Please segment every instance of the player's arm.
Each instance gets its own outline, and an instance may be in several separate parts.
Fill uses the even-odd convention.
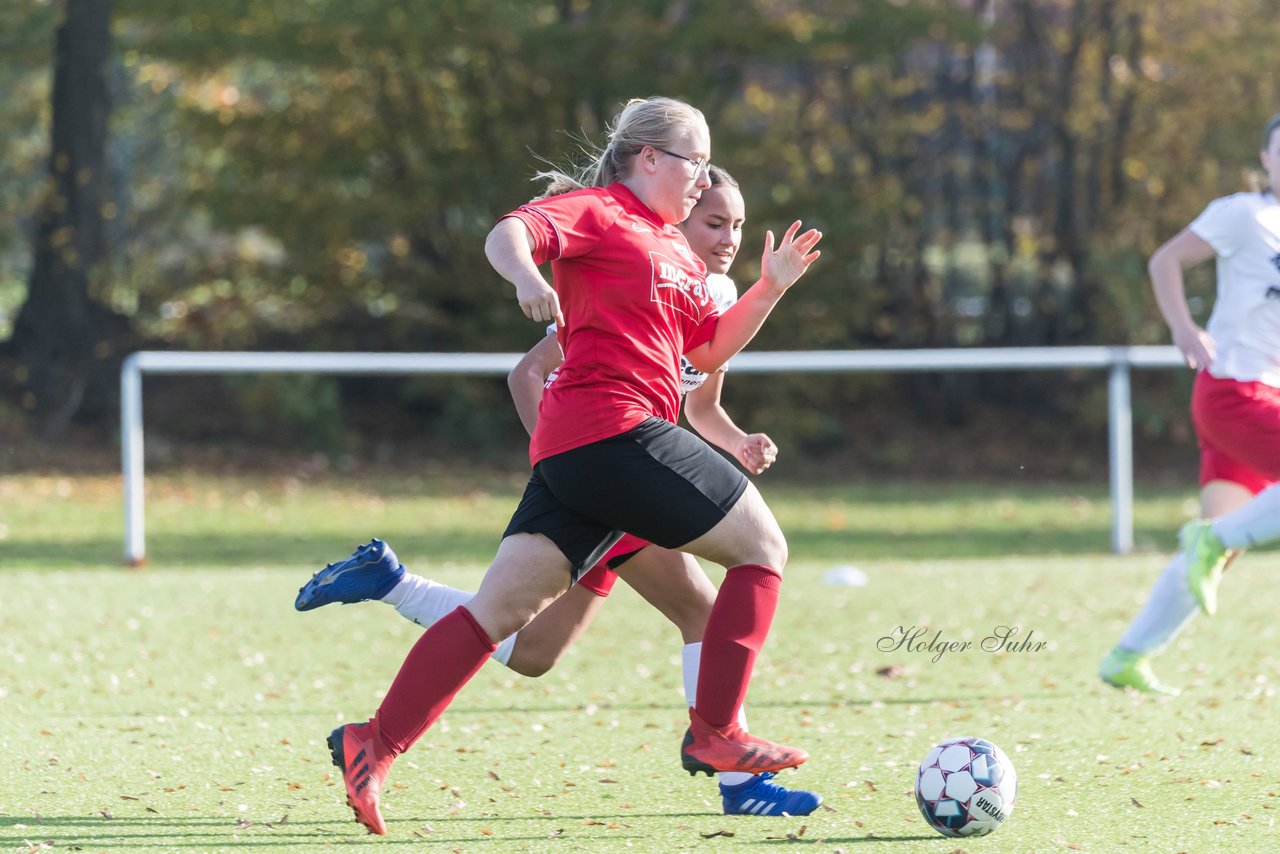
[[[721,393],[725,374],[721,370],[709,375],[701,386],[688,393],[685,399],[685,415],[690,424],[704,439],[734,456],[745,469],[753,474],[759,474],[768,468],[776,459],[777,447],[767,435],[762,433],[748,434],[736,425],[721,404]]]
[[[521,421],[528,432],[532,434],[537,421],[539,404],[547,377],[563,362],[563,355],[556,335],[548,334],[524,355],[508,375],[507,383]]]
[[[753,338],[783,295],[821,255],[815,248],[822,236],[821,232],[811,229],[797,236],[801,223],[796,220],[783,236],[775,251],[773,231],[767,231],[761,267],[762,277],[732,306],[720,318],[712,339],[685,354],[695,368],[709,374],[718,370]]]
[[[1190,367],[1203,370],[1210,366],[1215,355],[1213,339],[1193,319],[1185,295],[1184,270],[1215,257],[1215,251],[1211,245],[1188,228],[1183,230],[1159,248],[1149,260],[1148,270],[1157,304],[1170,330],[1173,341]]]
[[[522,221],[512,215],[498,221],[486,239],[485,250],[488,260],[497,273],[516,287],[517,300],[524,314],[534,320],[544,322],[555,321],[563,326],[563,320],[556,292],[543,277],[533,256],[535,245],[534,238]]]

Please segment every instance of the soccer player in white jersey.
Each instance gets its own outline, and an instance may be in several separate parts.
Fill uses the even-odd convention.
[[[1180,549],[1158,579],[1144,607],[1100,666],[1100,677],[1111,685],[1162,694],[1178,693],[1155,676],[1150,662],[1200,610],[1211,616],[1217,609],[1217,588],[1224,570],[1240,549],[1280,537],[1280,490],[1267,490],[1280,476],[1280,155],[1280,114],[1267,122],[1259,158],[1267,177],[1267,187],[1216,199],[1182,231],[1158,249],[1148,264],[1157,303],[1188,366],[1197,372],[1190,409],[1200,445],[1201,520],[1188,523],[1180,532]],[[1183,271],[1216,256],[1217,296],[1206,329],[1195,324],[1185,298]]]
[[[619,576],[676,625],[682,636],[683,685],[688,705],[695,705],[703,633],[717,590],[694,557],[625,534],[578,582],[523,629],[500,642],[492,657],[522,675],[537,677],[549,671],[593,621]],[[305,611],[333,602],[353,602],[377,599],[395,607],[402,616],[425,627],[433,624],[475,595],[403,570],[389,546],[376,540],[349,559],[320,571],[300,592],[296,607]],[[736,181],[726,171],[713,165],[708,172],[711,184],[680,228],[694,253],[707,265],[706,285],[721,313],[737,300],[736,285],[727,274],[741,245],[746,206]],[[681,373],[686,419],[708,441],[733,456],[748,473],[760,474],[774,462],[778,448],[766,434],[743,432],[722,408],[720,401],[724,370],[707,375],[682,358]],[[806,790],[789,790],[771,781],[772,773],[718,772],[724,813],[748,815],[808,815],[822,803],[821,796]],[[509,386],[522,423],[532,434],[544,385],[552,384],[563,358],[553,323],[546,336],[523,357],[509,375]]]

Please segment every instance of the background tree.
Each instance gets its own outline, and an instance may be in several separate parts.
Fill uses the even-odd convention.
[[[72,185],[113,217],[73,232],[91,242],[75,256],[115,247],[85,278],[89,301],[127,316],[132,332],[156,345],[193,349],[519,350],[539,333],[516,312],[480,248],[494,217],[531,195],[534,170],[575,157],[628,97],[667,92],[702,106],[714,130],[714,158],[741,178],[751,217],[736,274],[744,284],[755,277],[760,233],[799,214],[830,235],[823,262],[781,306],[754,346],[762,348],[914,347],[1163,342],[1166,334],[1149,294],[1144,258],[1214,196],[1237,189],[1277,95],[1267,61],[1280,24],[1260,0],[1166,3],[1158,16],[1140,0],[872,0],[859,4],[765,0],[358,0],[230,0],[215,7],[178,7],[161,0],[116,0],[116,58],[108,61],[118,94],[105,184]],[[763,378],[728,390],[739,412],[800,450],[846,449],[853,429],[869,450],[896,443],[904,420],[933,433],[1016,419],[1065,440],[1098,435],[1098,385],[1090,379],[982,375]],[[195,437],[285,430],[287,440],[351,447],[342,413],[407,414],[403,434],[501,447],[520,444],[500,382],[240,378],[182,383],[185,392],[219,404],[173,422]],[[1159,377],[1139,379],[1139,428],[1157,435],[1186,420],[1178,385]],[[63,331],[76,328],[75,300],[63,301],[32,277],[23,312]],[[86,356],[26,331],[28,380]],[[32,181],[20,171],[0,188],[0,219],[20,223]],[[13,238],[0,231],[0,313],[22,301],[14,286]],[[49,6],[0,8],[0,20],[20,32],[51,28]],[[9,112],[33,103],[48,72],[17,73]],[[0,127],[0,144],[22,168],[25,135]],[[42,270],[60,261],[47,245],[72,233],[49,225]],[[28,401],[50,415],[68,410],[33,388]],[[53,383],[72,404],[76,385]],[[66,9],[108,7],[82,0]],[[887,467],[912,454],[888,453]]]
[[[103,396],[90,394],[96,380],[106,383],[115,346],[127,328],[91,296],[90,281],[95,265],[108,252],[103,232],[103,218],[112,216],[107,190],[106,146],[109,111],[108,76],[113,59],[110,25],[111,0],[69,0],[60,7],[61,16],[56,35],[51,119],[52,139],[48,177],[38,213],[28,296],[16,318],[9,348],[23,368],[23,406],[40,413],[50,434],[59,435],[85,402],[102,404]]]

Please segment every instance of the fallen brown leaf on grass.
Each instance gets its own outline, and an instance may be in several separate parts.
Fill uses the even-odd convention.
[[[798,841],[804,834],[807,829],[807,825],[802,825],[799,829],[793,832],[789,832],[782,836],[769,836],[765,838],[768,840],[783,840]]]

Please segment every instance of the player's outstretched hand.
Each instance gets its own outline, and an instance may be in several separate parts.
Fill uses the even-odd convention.
[[[531,276],[516,283],[516,293],[519,305],[526,316],[535,321],[542,322],[556,321],[558,325],[563,326],[563,319],[557,293],[541,276]]]
[[[773,231],[767,231],[761,267],[763,279],[774,287],[783,290],[787,289],[805,273],[810,265],[821,256],[815,248],[822,237],[822,232],[812,229],[796,236],[802,224],[798,219],[788,228],[775,250]]]
[[[740,444],[735,455],[743,468],[752,474],[757,475],[769,468],[776,459],[778,447],[766,434],[760,433],[748,434]]]

